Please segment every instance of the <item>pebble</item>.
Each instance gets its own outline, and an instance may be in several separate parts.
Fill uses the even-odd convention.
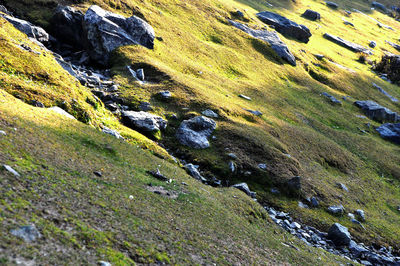
[[[3,165],[3,166],[5,169],[6,170],[12,174],[17,177],[21,177],[19,176],[21,175],[10,166],[6,165]]]

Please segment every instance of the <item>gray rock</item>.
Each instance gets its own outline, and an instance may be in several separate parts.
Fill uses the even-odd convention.
[[[328,212],[334,215],[338,216],[342,216],[344,214],[345,210],[343,206],[341,205],[337,205],[339,206],[332,206],[328,207]]]
[[[368,252],[368,249],[365,248],[360,245],[358,245],[355,241],[351,240],[349,244],[349,250],[354,254],[356,258],[361,257],[362,254]]]
[[[328,7],[335,9],[339,8],[339,5],[337,3],[329,1],[327,1],[325,2]]]
[[[369,47],[374,48],[378,45],[377,44],[375,41],[370,41],[369,46]]]
[[[207,180],[202,176],[198,170],[198,169],[199,168],[192,164],[187,164],[186,163],[185,168],[189,175],[190,175],[196,179],[202,182],[206,182]]]
[[[0,130],[0,136],[7,136],[7,133],[4,131]]]
[[[240,93],[239,97],[249,101],[253,100],[251,98],[245,95],[241,94]]]
[[[377,84],[373,83],[372,85],[379,91],[386,96],[393,102],[398,102],[400,101],[396,98],[392,96],[379,86]]]
[[[400,116],[396,113],[387,108],[380,105],[373,101],[368,100],[370,101],[357,101],[356,100],[355,105],[363,110],[366,116],[370,118],[379,122],[395,122],[400,121]]]
[[[267,170],[268,169],[266,164],[260,163],[259,165],[258,163],[258,167],[262,170]]]
[[[234,162],[232,161],[231,160],[228,164],[228,169],[229,167],[230,172],[234,173],[236,171],[236,167]]]
[[[140,112],[130,111],[124,111],[123,110],[122,115],[124,121],[127,126],[148,132],[156,132],[162,130],[164,130],[167,126],[167,121],[162,118],[162,117],[145,112],[141,111]]]
[[[176,137],[181,144],[191,147],[195,149],[204,149],[210,146],[208,139],[214,131],[216,129],[216,125],[215,121],[209,118],[202,116],[198,116],[188,120],[183,121],[177,131]]]
[[[299,201],[298,204],[299,207],[305,209],[309,209],[309,206],[308,205],[303,203],[304,202]]]
[[[115,49],[122,46],[138,44],[153,50],[155,34],[153,29],[147,22],[135,16],[127,18],[104,10],[98,6],[94,5],[89,8],[84,17],[83,24],[85,33],[89,46],[90,55],[93,60],[101,64],[106,65],[108,61],[111,52]]]
[[[395,143],[400,144],[400,123],[395,124],[387,123],[388,124],[384,124],[376,129],[382,138],[386,139]]]
[[[326,57],[324,55],[318,54],[313,55],[319,60],[322,60]]]
[[[120,139],[124,140],[124,139],[117,131],[110,129],[106,127],[105,126],[102,130],[103,133],[111,135],[118,139]]]
[[[2,14],[0,14],[0,17],[2,17],[12,24],[12,25],[20,31],[24,33],[29,37],[33,38],[40,42],[48,42],[49,40],[49,35],[43,28],[36,26],[35,26],[28,22],[8,15]]]
[[[360,220],[360,221],[364,222],[365,220],[365,212],[363,210],[359,209],[358,208],[355,212],[355,213]]]
[[[34,241],[37,239],[41,238],[41,235],[34,225],[31,225],[27,226],[23,226],[16,229],[12,229],[10,232],[11,234],[24,240],[24,241],[29,243]]]
[[[338,223],[335,223],[335,224],[331,226],[328,232],[328,239],[332,240],[336,246],[349,246],[351,240],[351,236],[347,228]]]
[[[320,13],[317,12],[309,9],[305,11],[302,16],[306,18],[314,21],[316,20],[320,20],[321,18],[321,17]]]
[[[294,229],[298,230],[301,229],[301,225],[300,224],[296,222],[292,222],[290,225],[291,228]]]
[[[292,190],[298,191],[301,190],[301,178],[300,176],[296,176],[287,181],[288,188]]]
[[[112,264],[108,262],[104,261],[99,261],[98,264],[100,266],[112,266]]]
[[[271,188],[271,190],[270,190],[272,194],[280,194],[280,191],[279,190],[275,188]]]
[[[53,16],[50,21],[50,31],[53,36],[64,43],[71,45],[75,48],[84,48],[85,44],[85,40],[84,36],[83,25],[84,14],[81,12],[71,7],[67,6],[63,6],[59,5],[55,10]]]
[[[66,117],[72,119],[76,120],[75,117],[70,114],[61,108],[57,106],[52,107],[48,108],[50,110]]]
[[[394,43],[389,41],[384,41],[394,48],[399,51],[400,51],[400,45]]]
[[[297,23],[286,18],[278,14],[267,11],[257,13],[257,17],[266,24],[274,26],[277,31],[282,34],[299,40],[303,42],[308,43],[309,39],[312,35],[310,31],[306,26],[297,24]]]
[[[370,5],[376,9],[377,9],[386,13],[387,11],[387,9],[385,5],[381,3],[375,1]]]
[[[232,153],[228,153],[227,156],[232,159],[235,160],[239,159],[238,158],[236,154]]]
[[[264,30],[256,30],[252,29],[247,26],[237,22],[231,21],[229,21],[233,26],[245,32],[253,37],[261,40],[267,42],[276,53],[277,55],[289,63],[294,66],[296,66],[296,60],[292,53],[290,51],[286,44],[282,42],[278,35],[274,32],[272,32]]]
[[[345,40],[339,37],[331,35],[327,33],[326,32],[323,36],[324,38],[333,42],[351,51],[359,53],[363,53],[371,55],[373,54],[371,50],[358,44],[353,43]]]
[[[255,192],[250,191],[250,190],[247,184],[245,183],[239,183],[241,184],[237,184],[233,185],[233,187],[238,189],[244,192],[248,195],[253,198],[255,198],[256,194]]]
[[[315,208],[319,207],[319,202],[317,198],[316,197],[312,197],[307,199],[309,203],[311,206],[311,207]]]
[[[8,15],[12,15],[11,12],[9,12],[5,6],[1,5],[0,6],[0,12],[4,13]]]
[[[256,116],[262,116],[263,114],[263,113],[257,110],[244,109],[247,111]]]
[[[162,91],[157,94],[161,97],[159,98],[161,98],[165,100],[169,99],[173,96],[172,95],[170,91]]]
[[[356,26],[352,23],[343,18],[342,19],[344,24],[352,27],[354,27]]]
[[[331,103],[333,104],[342,105],[342,102],[341,101],[337,99],[333,96],[325,92],[323,92],[322,95],[328,98]]]
[[[20,174],[11,167],[12,166],[6,165],[4,164],[3,166],[5,170],[6,170],[12,174],[17,177],[20,177]]]
[[[144,69],[139,69],[137,70],[136,71],[136,75],[139,80],[144,81],[145,79]]]
[[[203,111],[202,110],[202,114],[205,116],[213,118],[217,118],[219,117],[218,114],[213,111],[213,110],[208,109]]]
[[[141,111],[146,111],[144,112],[152,111],[153,109],[150,103],[148,102],[140,102],[139,109]]]
[[[337,186],[341,189],[347,192],[349,192],[348,187],[347,189],[347,185],[346,187],[343,183],[337,183]]]

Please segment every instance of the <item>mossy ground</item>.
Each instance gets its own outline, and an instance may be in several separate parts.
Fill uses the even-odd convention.
[[[164,1],[81,1],[75,6],[84,9],[93,3],[125,15],[140,14],[154,27],[158,38],[154,50],[133,46],[118,49],[110,62],[115,80],[122,84],[124,97],[133,102],[140,100],[150,101],[156,108],[155,112],[162,115],[175,112],[181,119],[210,107],[219,113],[217,136],[209,150],[195,151],[183,147],[176,147],[175,152],[186,156],[206,170],[232,182],[245,180],[258,194],[260,200],[290,211],[300,219],[325,230],[334,222],[339,221],[350,228],[350,232],[357,238],[365,242],[384,243],[400,248],[399,213],[395,210],[400,203],[400,147],[380,139],[374,128],[379,123],[357,117],[362,114],[353,104],[353,100],[373,100],[399,113],[399,104],[392,102],[373,87],[372,82],[378,84],[396,98],[400,98],[400,88],[380,79],[370,69],[370,65],[358,62],[359,55],[326,40],[321,36],[326,32],[365,46],[373,39],[378,45],[369,60],[378,61],[385,51],[397,53],[385,40],[396,42],[400,23],[377,11],[372,11],[366,1],[336,1],[342,7],[337,10],[330,9],[321,1],[268,1],[276,7],[266,6],[265,2],[252,0],[228,1],[195,0],[190,2]],[[265,26],[254,16],[258,11],[267,10],[275,11],[309,27],[313,35],[307,44],[281,36],[297,59],[298,67],[293,67],[276,57],[268,45],[252,38],[229,25],[226,20],[237,9],[243,10],[251,26]],[[280,185],[293,175],[303,175],[304,196],[319,196],[323,205],[317,210],[305,210],[298,208],[296,199],[269,194],[271,187]],[[328,214],[325,207],[332,204],[343,204],[349,212],[359,208],[365,210],[367,218],[364,231],[344,218],[337,218]],[[47,11],[38,12],[29,0],[13,5],[31,18],[46,27]],[[144,68],[151,83],[140,85],[131,80],[125,68],[127,64]],[[236,162],[242,172],[251,171],[251,175],[229,173],[227,152],[235,152],[240,159]],[[161,141],[167,146],[177,146],[173,134],[180,121],[171,122]],[[342,106],[331,105],[320,95],[323,91],[338,97],[351,96]],[[299,16],[308,8],[321,12],[322,21],[312,22]],[[396,30],[379,28],[377,24],[367,16],[354,12],[348,17],[344,10],[358,9]],[[170,102],[162,102],[152,95],[168,88],[175,96]],[[6,86],[15,81],[5,69],[1,77],[6,82],[5,89],[14,95],[15,87]],[[90,118],[100,113],[84,103],[85,97],[78,97]],[[17,60],[9,61],[16,49],[5,57],[7,67],[25,66]],[[30,96],[27,84],[18,91],[26,101],[41,96]],[[251,116],[244,109],[259,110],[265,114],[260,118]],[[349,194],[342,191],[335,185],[340,181],[350,188]],[[267,163],[268,171],[264,172],[257,169],[257,163]],[[252,102],[239,98],[238,93],[252,97]],[[355,28],[344,25],[342,18],[352,22]],[[313,54],[324,54],[326,59],[317,60]],[[44,79],[37,78],[32,84],[40,84]],[[336,65],[340,64],[356,72],[351,72]],[[46,6],[55,1],[43,0]],[[33,90],[40,92],[43,86],[38,86]],[[26,66],[17,71],[25,74]],[[68,94],[64,97],[70,102],[72,96]],[[102,111],[108,119],[112,119],[106,111]],[[54,85],[64,91],[62,84]],[[370,131],[364,135],[359,129]],[[14,1],[5,1],[12,7]],[[365,124],[372,123],[369,130]],[[97,117],[92,121],[103,121]],[[381,1],[389,4],[395,1]],[[57,94],[54,101],[62,96]],[[25,82],[23,77],[19,83]]]

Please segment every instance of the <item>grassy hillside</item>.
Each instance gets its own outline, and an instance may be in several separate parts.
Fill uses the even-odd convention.
[[[117,265],[132,265],[136,263],[197,264],[244,264],[253,263],[258,265],[284,263],[317,265],[338,264],[344,261],[321,250],[317,251],[308,247],[272,224],[263,208],[238,190],[232,188],[218,189],[203,185],[191,178],[181,169],[141,149],[102,133],[90,127],[47,110],[28,106],[0,89],[0,129],[8,134],[0,138],[0,161],[11,166],[22,176],[16,177],[1,168],[0,173],[0,231],[1,252],[0,264],[11,265],[16,260],[38,264],[59,264],[63,261],[69,265],[95,264],[101,259]],[[9,233],[12,228],[32,223],[36,225],[43,237],[32,244],[25,243]],[[172,179],[171,183],[162,182],[145,173],[158,168],[165,175]],[[157,191],[169,192],[170,196],[153,193]],[[102,171],[102,177],[94,175],[93,171]],[[300,249],[289,248],[288,244]]]
[[[338,221],[349,228],[352,235],[366,243],[379,243],[400,248],[400,213],[396,210],[400,203],[400,148],[380,138],[373,128],[379,123],[356,116],[363,114],[352,104],[356,100],[373,100],[395,111],[400,112],[399,104],[392,102],[373,87],[371,83],[376,83],[396,98],[400,98],[400,88],[382,80],[370,70],[370,65],[357,61],[361,56],[324,39],[321,35],[329,33],[365,46],[373,39],[378,45],[368,60],[377,61],[386,52],[397,52],[384,41],[397,42],[400,23],[385,15],[371,9],[367,1],[335,1],[341,6],[337,11],[329,8],[321,1],[306,0],[288,1],[271,0],[272,8],[263,1],[250,0],[136,1],[109,1],[73,1],[77,8],[84,10],[93,4],[127,16],[134,14],[144,17],[154,28],[158,37],[154,50],[133,46],[117,49],[111,61],[112,78],[122,85],[124,97],[133,103],[141,100],[150,101],[160,115],[176,113],[180,121],[172,122],[160,142],[199,165],[211,175],[234,182],[245,181],[258,193],[259,201],[275,205],[294,214],[298,219],[326,230],[332,223]],[[243,11],[253,27],[264,27],[254,14],[263,10],[274,11],[309,27],[313,35],[308,45],[280,35],[297,59],[298,65],[294,67],[277,58],[269,46],[230,26],[227,20],[236,9]],[[2,44],[0,81],[6,91],[27,101],[41,97],[43,80],[38,73],[55,63],[49,57],[33,65],[40,69],[30,69],[26,59],[15,54],[24,54],[10,44],[9,31],[19,37],[11,37],[18,41],[23,37],[2,21]],[[102,106],[96,108],[87,103],[86,99],[91,97],[82,86],[63,83],[69,78],[50,72],[46,80],[52,80],[55,88],[44,92],[46,104],[50,105],[64,99],[70,102],[74,96],[80,104],[78,109],[68,106],[79,114],[85,111],[87,119],[79,119],[96,127],[107,122],[132,134],[132,141],[159,149],[144,137],[119,125]],[[199,151],[177,146],[174,133],[181,120],[209,108],[220,114],[216,136],[210,149]],[[12,10],[46,27],[51,11],[57,1],[47,0],[36,1],[34,6],[30,0],[18,1],[4,0]],[[321,199],[321,208],[311,210],[298,208],[298,198],[287,197],[283,183],[294,175],[301,175],[304,181],[302,197],[317,196]],[[366,212],[365,230],[351,223],[346,217],[338,218],[326,213],[326,207],[333,204],[343,204],[348,212],[361,208]],[[144,85],[133,82],[125,68],[127,64],[142,67],[152,83]],[[314,22],[302,18],[301,14],[308,8],[321,12],[322,21]],[[161,102],[153,95],[159,91],[168,89],[174,94],[173,100],[167,103]],[[322,95],[325,91],[338,98],[350,96],[341,106],[333,106]],[[237,154],[239,159],[235,162],[239,170],[232,174],[228,168],[228,151]],[[243,109],[260,110],[264,115],[258,118]],[[358,9],[372,17],[354,12],[348,17],[344,10]],[[347,193],[337,187],[336,182],[344,183],[351,191]],[[59,93],[52,96],[56,90],[65,91],[72,86],[76,89],[70,94]],[[283,193],[278,196],[269,192],[272,187],[278,187]],[[371,17],[394,29],[380,28]],[[260,163],[266,163],[269,171],[262,171],[256,166]],[[252,102],[239,98],[239,94],[250,95]],[[317,60],[313,54],[324,54],[324,60]],[[353,23],[355,27],[344,25],[343,18]],[[26,82],[32,72],[35,76],[32,82]],[[381,1],[390,4],[396,1]],[[360,129],[368,131],[365,135]]]

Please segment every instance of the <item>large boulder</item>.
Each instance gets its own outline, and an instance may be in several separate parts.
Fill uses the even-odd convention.
[[[45,43],[49,41],[49,35],[43,28],[36,26],[24,20],[13,17],[8,15],[2,14],[0,12],[0,17],[2,17],[12,24],[12,25],[20,31],[24,33],[29,37],[33,38],[40,42]]]
[[[361,45],[353,43],[336,36],[326,33],[323,36],[324,38],[333,42],[351,51],[359,53],[363,53],[371,55],[373,54],[372,51],[365,47]]]
[[[83,23],[85,34],[86,34],[91,58],[97,62],[104,65],[107,64],[110,54],[115,49],[122,46],[138,44],[153,50],[155,34],[153,28],[145,21],[135,16],[127,18],[104,10],[98,6],[92,5],[85,14]]]
[[[84,14],[81,12],[71,7],[67,6],[63,6],[59,5],[55,10],[53,16],[50,21],[50,33],[55,37],[64,43],[70,44],[75,48],[79,49],[85,47],[85,42],[83,30],[83,24]]]
[[[395,143],[400,144],[400,123],[394,124],[388,123],[381,126],[376,129],[382,138],[389,140]]]
[[[162,118],[162,117],[151,114],[146,112],[140,111],[141,112],[129,111],[123,111],[122,114],[123,120],[126,125],[134,129],[137,129],[141,131],[148,132],[157,132],[161,130],[164,130],[167,126],[167,121]]]
[[[257,13],[257,17],[266,24],[274,26],[276,30],[282,34],[299,40],[303,42],[308,43],[309,39],[312,35],[310,31],[306,26],[297,24],[297,23],[286,18],[278,14],[267,11]]]
[[[338,223],[335,223],[335,224],[331,226],[328,232],[328,239],[332,240],[336,246],[349,246],[351,240],[351,236],[347,228]]]
[[[321,17],[320,13],[317,12],[309,9],[305,11],[302,16],[307,19],[315,21],[316,20],[320,20],[321,18]]]
[[[191,147],[195,149],[204,149],[210,146],[208,139],[216,128],[216,122],[209,118],[202,116],[198,116],[188,120],[182,122],[176,133],[176,137],[181,144]]]
[[[292,53],[290,51],[286,44],[282,42],[278,35],[274,32],[263,30],[255,30],[245,25],[238,22],[232,21],[229,22],[235,27],[245,32],[253,37],[261,40],[267,42],[276,53],[277,55],[291,64],[291,65],[296,66],[296,60]],[[246,98],[251,100],[249,97]]]
[[[357,101],[356,100],[355,105],[363,110],[366,116],[370,118],[379,122],[396,122],[400,121],[400,116],[396,113],[387,108],[380,105],[373,101],[367,100],[369,101]]]

